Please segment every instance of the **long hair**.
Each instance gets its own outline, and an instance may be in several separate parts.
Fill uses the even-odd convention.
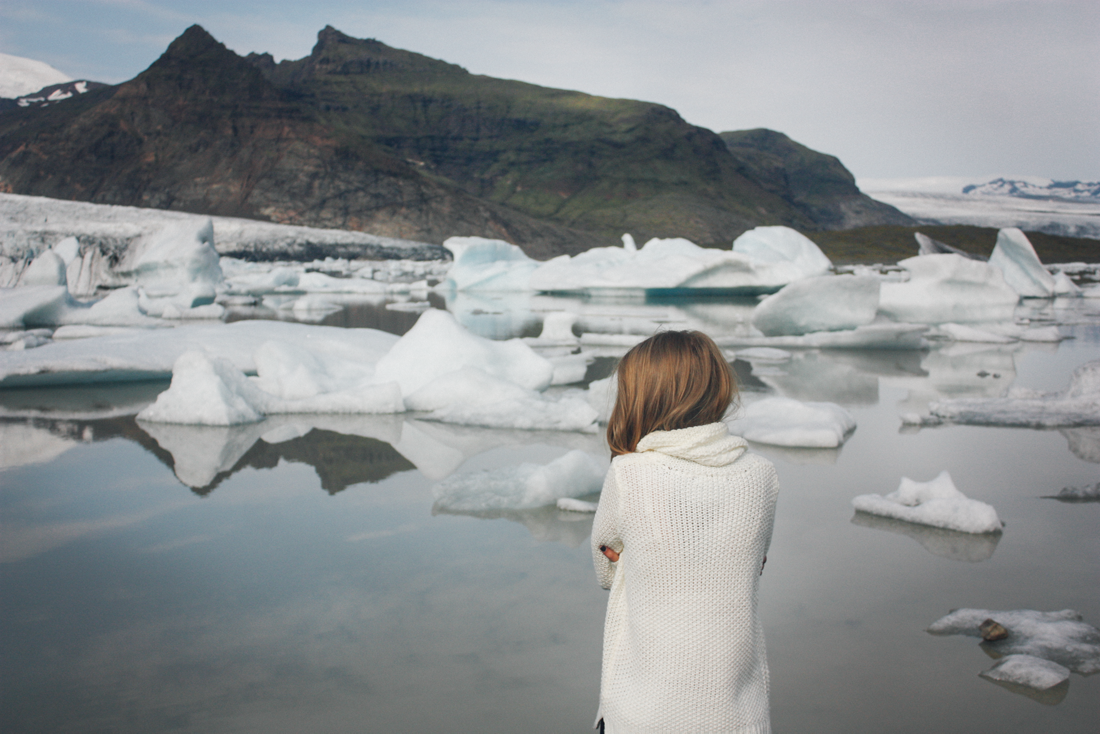
[[[719,422],[737,396],[736,381],[730,366],[712,339],[699,331],[667,331],[658,333],[635,346],[623,357],[617,368],[618,393],[607,427],[607,440],[613,456],[634,452],[640,439],[654,430],[673,430]]]

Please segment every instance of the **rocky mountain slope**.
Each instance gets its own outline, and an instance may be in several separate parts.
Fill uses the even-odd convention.
[[[910,222],[903,214],[862,196],[841,164],[770,131],[718,134],[686,123],[673,110],[655,104],[604,98],[471,74],[460,67],[324,28],[310,57],[276,64],[269,55],[237,56],[195,25],[174,41],[158,60],[133,80],[42,108],[14,109],[0,114],[0,191],[262,219],[276,222],[367,231],[380,235],[436,242],[455,234],[495,237],[519,243],[535,258],[615,243],[626,230],[642,241],[651,236],[684,236],[701,244],[726,246],[740,232],[759,224],[784,224],[808,230]]]

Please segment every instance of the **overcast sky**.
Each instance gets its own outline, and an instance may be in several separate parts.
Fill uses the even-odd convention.
[[[464,66],[472,72],[601,95],[647,100],[673,107],[688,121],[717,131],[765,127],[781,131],[807,146],[838,156],[858,177],[1034,175],[1062,179],[1100,180],[1100,8],[1098,0],[391,0],[189,0],[186,11],[174,0],[1,0],[0,5],[0,52],[42,60],[74,77],[114,83],[129,79],[151,64],[186,27],[197,22],[235,52],[270,51],[276,59],[305,57],[326,23],[354,37],[370,38]]]

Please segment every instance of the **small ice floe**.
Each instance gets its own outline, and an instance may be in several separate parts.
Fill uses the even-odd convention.
[[[1034,297],[1045,298],[1055,295],[1056,287],[1055,280],[1042,264],[1026,235],[1018,228],[1000,229],[989,263],[1003,271],[1005,282],[1022,297]]]
[[[598,503],[590,502],[568,497],[563,497],[558,499],[556,505],[558,509],[565,511],[584,513],[594,513],[598,508]]]
[[[1003,526],[993,506],[968,498],[955,487],[946,469],[931,481],[922,483],[903,477],[898,490],[885,496],[874,494],[861,495],[853,498],[852,503],[857,511],[898,520],[968,533],[1001,533]]]
[[[546,314],[543,319],[542,330],[538,338],[528,338],[524,341],[532,346],[554,346],[573,345],[578,343],[578,338],[572,331],[579,315],[570,311],[555,311]]]
[[[801,335],[813,332],[851,330],[871,323],[875,318],[879,302],[880,279],[869,276],[835,276],[829,275],[802,279],[791,283],[759,303],[753,313],[751,324],[767,336]]]
[[[896,321],[926,324],[977,321],[1010,321],[1020,297],[1006,282],[1000,269],[990,264],[965,258],[955,254],[936,254],[912,257],[897,263],[908,271],[910,278],[905,282],[882,282],[878,312]]]
[[[427,412],[426,419],[459,424],[502,428],[595,431],[597,414],[579,390],[568,392],[555,398],[492,375],[477,367],[464,367],[440,376],[404,398],[404,405],[409,410]]]
[[[1013,388],[1006,397],[992,398],[961,398],[930,403],[927,415],[907,414],[902,416],[903,423],[921,425],[937,425],[943,423],[1035,427],[1100,426],[1100,359],[1078,367],[1071,376],[1069,386],[1061,392],[1049,393]]]
[[[1065,487],[1055,495],[1048,495],[1043,497],[1071,503],[1084,502],[1100,502],[1100,482],[1090,485]]]
[[[940,338],[952,341],[1000,344],[1006,344],[1016,342],[1014,338],[998,334],[973,327],[955,323],[944,323],[927,334],[928,338]]]
[[[1027,655],[1052,662],[1080,675],[1090,675],[1100,672],[1100,630],[1084,621],[1080,613],[1069,609],[1052,612],[1029,610],[1002,611],[964,608],[953,611],[930,625],[927,631],[934,635],[962,635],[983,638],[981,627],[988,620],[992,620],[1003,628],[1008,634],[1001,639],[983,641],[982,646],[991,654],[997,657],[1013,655]]]
[[[756,347],[815,349],[873,349],[896,350],[922,350],[928,348],[928,342],[922,337],[929,327],[923,324],[876,322],[851,329],[838,331],[821,331],[798,335],[774,336],[728,336],[715,338],[717,345],[725,348]],[[582,343],[588,343],[587,333],[582,336]]]
[[[526,463],[506,468],[452,476],[433,487],[434,502],[433,511],[450,513],[479,512],[506,509],[525,509],[553,505],[561,498],[572,498],[599,492],[607,470],[607,464],[582,451],[574,450],[545,465]]]
[[[735,357],[738,359],[751,362],[785,362],[790,360],[792,356],[790,352],[786,350],[768,347],[752,347],[747,349],[737,350]]]
[[[998,682],[1010,683],[1038,690],[1047,690],[1068,680],[1071,673],[1069,669],[1054,662],[1030,655],[1014,654],[1001,658],[995,665],[979,674],[983,678]]]
[[[804,402],[782,397],[771,397],[756,401],[745,406],[738,417],[728,421],[730,431],[751,441],[787,447],[832,448],[842,445],[856,427],[856,422],[849,412],[835,403],[819,402]]]
[[[856,511],[850,521],[854,525],[893,533],[911,538],[934,555],[957,561],[975,563],[983,562],[990,559],[1002,537],[1003,533],[987,533],[975,534],[908,522]]]

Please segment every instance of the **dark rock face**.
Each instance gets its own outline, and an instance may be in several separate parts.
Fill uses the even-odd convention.
[[[916,222],[895,208],[864,195],[859,190],[852,175],[836,157],[817,152],[792,140],[782,133],[762,128],[753,130],[724,132],[719,135],[747,175],[803,212],[815,223],[811,229],[830,230],[882,225],[912,226]]]
[[[736,235],[759,224],[783,224],[809,230],[848,226],[901,213],[862,196],[841,164],[773,133],[732,143],[710,131],[687,124],[671,109],[649,103],[607,99],[470,74],[460,67],[325,28],[308,58],[276,64],[270,54],[235,55],[198,26],[191,26],[150,67],[128,83],[94,90],[45,109],[13,109],[0,114],[0,191],[261,219],[281,223],[353,230],[436,243],[452,235],[480,235],[519,243],[533,257],[544,258],[614,243],[627,230],[641,241],[653,236],[683,236],[705,245],[728,246]]]

